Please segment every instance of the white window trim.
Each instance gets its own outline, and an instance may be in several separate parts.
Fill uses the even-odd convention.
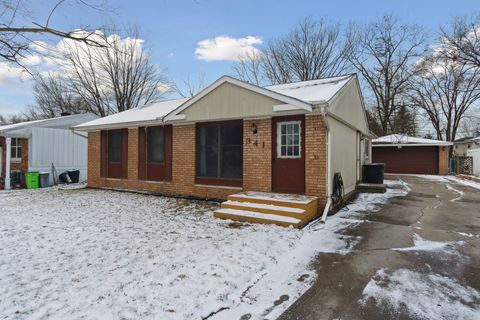
[[[11,158],[11,162],[16,163],[20,163],[22,159],[21,157],[17,157],[16,155],[18,155],[18,150],[19,148],[22,149],[22,147],[20,144],[20,138],[15,138],[11,138],[12,142],[11,143],[11,149],[15,148],[16,152],[15,151],[15,156],[13,156],[13,152]],[[13,140],[15,139],[16,143],[14,147],[13,145]]]
[[[277,158],[284,159],[298,159],[302,158],[302,128],[301,121],[299,120],[295,120],[293,121],[285,121],[277,122],[277,129],[276,127],[277,133]],[[283,125],[287,125],[289,124],[298,124],[299,126],[299,155],[297,156],[282,156],[281,153],[281,126]]]

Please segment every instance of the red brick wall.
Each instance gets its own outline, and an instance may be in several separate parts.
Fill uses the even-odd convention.
[[[88,183],[89,187],[115,188],[141,190],[159,194],[189,196],[205,198],[225,199],[228,195],[241,191],[237,188],[225,187],[215,187],[195,184],[195,124],[189,125],[181,125],[173,127],[173,160],[172,173],[173,177],[172,181],[168,181],[158,182],[138,180],[138,128],[133,128],[129,129],[129,136],[128,140],[129,144],[128,153],[129,162],[128,167],[128,179],[113,179],[100,177],[100,132],[95,132],[89,133],[88,154]]]
[[[272,154],[271,156],[272,148],[272,121],[269,117],[268,119],[249,120],[245,120],[243,128],[244,130],[243,169],[243,186],[245,190],[252,191],[257,191],[270,192],[272,188]],[[257,128],[257,133],[253,134],[251,131],[252,124],[255,124]]]
[[[11,171],[19,170],[24,172],[28,171],[28,139],[20,139],[20,144],[22,149],[21,152],[21,160],[20,162],[14,161],[12,159],[10,166]],[[5,176],[6,164],[6,144],[5,137],[0,137],[0,146],[3,150],[2,155],[2,176],[0,177],[4,178]]]
[[[88,186],[95,187],[133,189],[168,195],[177,195],[223,199],[229,195],[241,191],[237,188],[199,185],[195,184],[195,124],[173,126],[173,154],[172,181],[166,182],[153,182],[138,180],[138,128],[129,129],[128,146],[128,179],[112,179],[100,177],[100,132],[89,133],[88,154]],[[243,183],[243,190],[271,192],[271,183],[272,165],[271,160],[272,140],[271,119],[244,120]],[[325,201],[326,169],[326,129],[321,116],[306,117],[306,194],[319,196],[322,205]],[[253,134],[250,130],[252,122],[257,125],[257,133]]]
[[[320,115],[315,115],[313,116],[306,116],[305,121],[305,155],[306,161],[305,165],[306,187],[306,194],[318,196],[320,204],[325,204],[327,198],[326,194],[327,170],[327,129],[322,116]]]

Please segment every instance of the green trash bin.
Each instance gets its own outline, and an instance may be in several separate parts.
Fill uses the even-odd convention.
[[[26,173],[25,174],[25,180],[27,189],[38,189],[39,187],[39,172],[28,172]]]

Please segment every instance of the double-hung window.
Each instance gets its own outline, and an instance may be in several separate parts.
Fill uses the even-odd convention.
[[[277,125],[277,158],[301,158],[301,121],[287,121],[285,122],[279,122]]]
[[[214,184],[237,185],[241,186],[241,181],[243,173],[243,126],[241,122],[227,122],[229,123],[209,124],[198,124],[196,131],[196,168],[197,182]]]
[[[163,127],[147,127],[147,159],[148,163],[152,163],[157,164],[164,162],[164,134]]]
[[[108,162],[111,163],[119,163],[121,162],[122,152],[122,131],[120,130],[111,130],[109,131],[108,132]]]
[[[11,138],[11,158],[18,161],[21,160],[21,156],[22,148],[20,144],[20,139],[18,138]]]

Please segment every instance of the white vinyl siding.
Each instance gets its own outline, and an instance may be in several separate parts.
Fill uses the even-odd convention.
[[[75,134],[71,130],[65,129],[41,128],[31,128],[31,137],[29,140],[29,171],[38,171],[49,172],[52,183],[52,163],[54,167],[57,175],[67,170],[80,169],[80,181],[85,181],[87,177],[87,146],[88,140]]]

